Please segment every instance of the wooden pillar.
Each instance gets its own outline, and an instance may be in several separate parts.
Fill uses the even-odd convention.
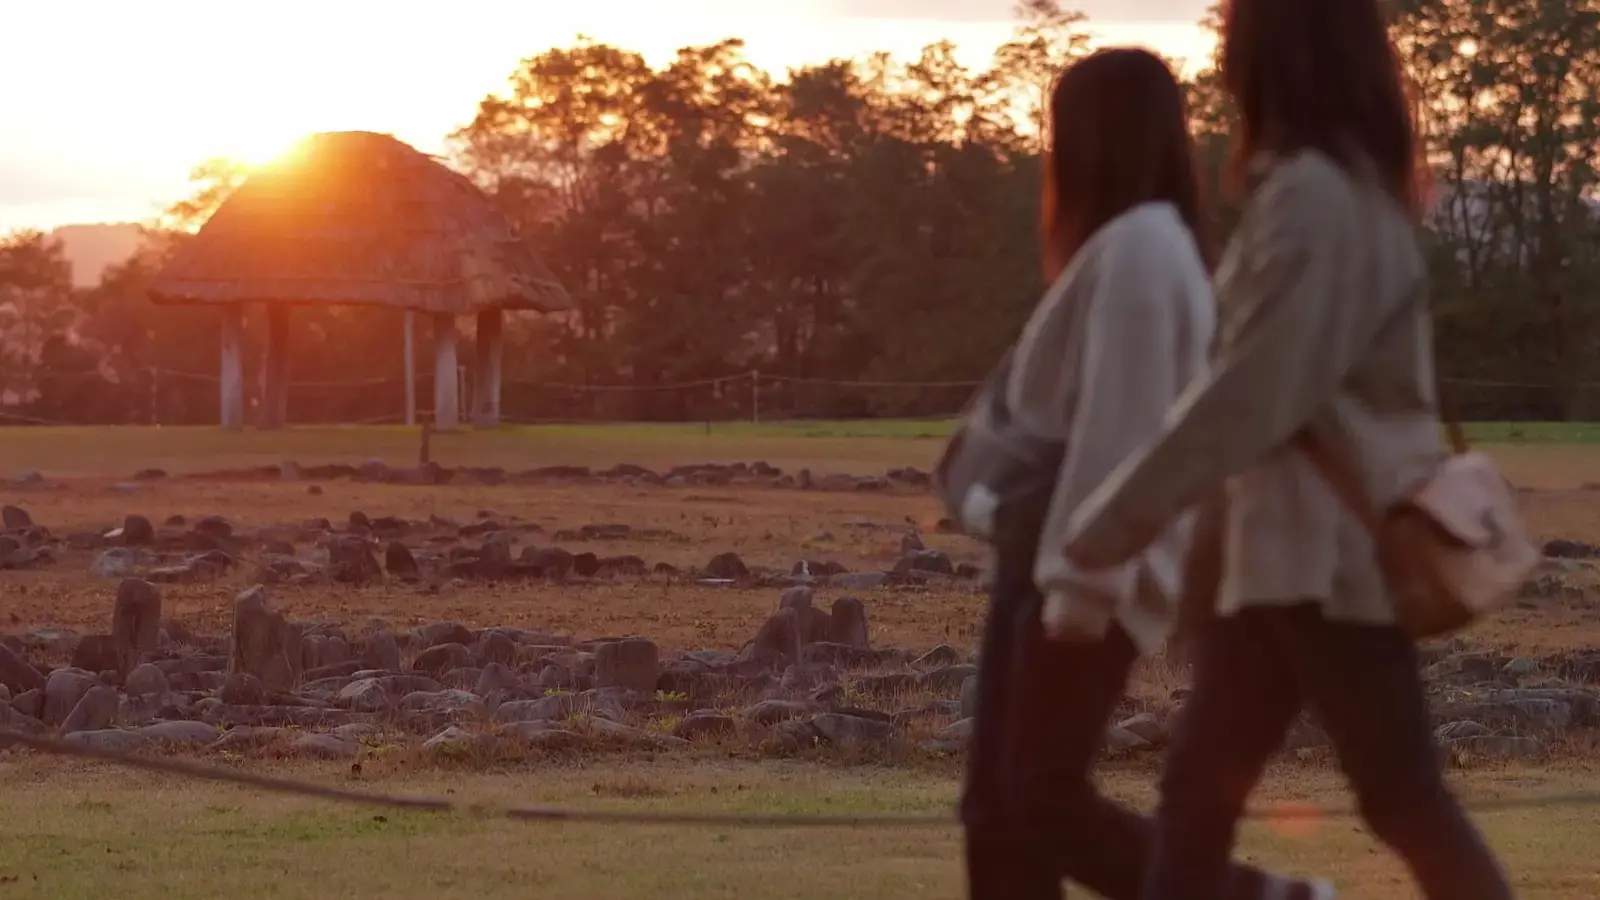
[[[498,309],[480,311],[477,317],[476,350],[477,376],[474,380],[475,407],[474,428],[492,429],[500,427],[503,343],[503,311]]]
[[[289,382],[289,311],[287,306],[270,302],[266,307],[267,321],[267,335],[263,373],[264,388],[260,427],[269,430],[283,429],[287,424],[287,406]]]
[[[459,413],[457,345],[458,335],[454,316],[446,313],[434,313],[433,324],[435,344],[435,419],[437,431],[453,431],[458,427],[460,418]]]
[[[223,305],[220,338],[220,367],[219,376],[220,422],[222,428],[229,430],[240,430],[244,423],[244,394],[242,356],[243,330],[243,308],[237,304]]]
[[[405,384],[404,395],[405,425],[410,426],[417,425],[416,408],[415,363],[415,312],[407,309],[404,314],[404,343],[403,347]]]

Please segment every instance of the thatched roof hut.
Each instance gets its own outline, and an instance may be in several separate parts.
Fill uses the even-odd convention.
[[[572,307],[567,293],[490,202],[467,178],[391,136],[366,132],[337,132],[312,135],[279,160],[256,171],[174,255],[152,285],[151,299],[162,304],[216,304],[224,310],[222,401],[224,426],[242,425],[242,382],[238,360],[240,304],[261,303],[269,308],[266,425],[281,425],[285,417],[287,309],[294,305],[319,304],[384,306],[407,311],[407,373],[411,373],[412,312],[434,316],[437,366],[435,411],[442,429],[456,426],[456,315],[478,316],[479,363],[477,424],[498,423],[502,310],[565,311]],[[408,418],[415,413],[408,383]]]

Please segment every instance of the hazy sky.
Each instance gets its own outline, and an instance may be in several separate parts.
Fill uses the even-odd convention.
[[[0,35],[0,197],[0,231],[89,221],[143,220],[185,193],[188,170],[201,159],[222,154],[260,161],[310,131],[362,129],[393,133],[423,150],[437,151],[445,134],[471,117],[478,99],[500,90],[520,60],[581,34],[643,52],[653,62],[665,61],[677,47],[743,36],[751,60],[770,70],[884,50],[909,57],[926,44],[949,38],[961,47],[963,62],[980,67],[1011,31],[1011,0],[421,0],[46,0],[0,0],[6,25]],[[1083,0],[1065,5],[1086,11],[1102,43],[1142,43],[1174,55],[1200,61],[1210,45],[1195,25],[1208,0]]]

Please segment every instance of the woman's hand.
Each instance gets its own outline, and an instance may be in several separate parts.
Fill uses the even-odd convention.
[[[1053,592],[1046,596],[1041,615],[1043,630],[1047,640],[1060,643],[1093,643],[1105,639],[1114,612],[1097,598],[1092,598],[1084,594],[1069,594],[1062,592]]]
[[[1161,534],[1165,523],[1157,522],[1128,532],[1118,541],[1119,546],[1096,545],[1073,539],[1062,550],[1064,556],[1076,566],[1089,571],[1097,571],[1113,567],[1127,562],[1154,542]]]

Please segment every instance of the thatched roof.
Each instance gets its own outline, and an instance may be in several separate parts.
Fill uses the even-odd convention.
[[[255,172],[174,255],[156,280],[150,294],[157,303],[200,304],[251,302],[376,305],[433,312],[464,314],[495,308],[559,311],[571,309],[571,299],[545,266],[522,243],[511,225],[467,178],[391,136],[365,132],[313,134],[282,159]]]

